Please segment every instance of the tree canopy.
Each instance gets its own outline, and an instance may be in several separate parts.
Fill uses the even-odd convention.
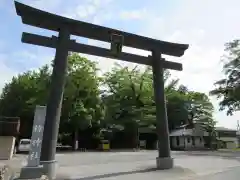
[[[97,64],[75,53],[71,53],[68,58],[68,66],[62,109],[62,113],[60,127],[60,135],[62,138],[66,134],[71,134],[73,141],[73,147],[78,140],[80,132],[87,132],[88,135],[81,135],[85,137],[90,135],[100,139],[104,130],[123,130],[131,143],[132,147],[136,147],[139,139],[139,128],[143,127],[150,129],[154,132],[156,128],[156,112],[153,88],[152,70],[150,66],[141,71],[137,66],[133,69],[116,64],[112,69],[101,77],[97,76]],[[45,65],[36,70],[23,73],[13,78],[3,89],[0,101],[0,115],[7,116],[18,116],[21,120],[21,130],[20,128],[21,137],[30,137],[34,110],[36,105],[46,105],[47,101],[51,74],[52,69],[51,66]],[[172,79],[170,72],[166,70],[164,71],[165,91],[166,98],[169,128],[171,130],[183,124],[188,123],[190,113],[194,121],[200,122],[205,129],[216,126],[212,116],[213,107],[207,95],[203,93],[190,91],[184,85],[180,84],[178,79]]]
[[[220,101],[219,106],[220,104],[220,110],[222,110],[226,109],[228,115],[232,115],[234,111],[239,111],[240,109],[240,40],[234,40],[225,44],[225,54],[223,57],[223,61],[224,65],[223,66],[224,78],[223,78],[219,80],[215,83],[215,89],[210,92],[211,95],[217,96],[217,97]]]

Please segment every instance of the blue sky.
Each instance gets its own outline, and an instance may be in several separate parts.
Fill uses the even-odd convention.
[[[132,32],[136,33],[141,27],[141,21],[123,20],[118,17],[121,13],[125,12],[129,12],[133,9],[141,9],[154,10],[152,9],[154,6],[156,12],[158,10],[162,12],[159,14],[166,14],[171,12],[166,10],[171,8],[173,11],[174,7],[173,4],[166,1],[155,1],[153,6],[143,0],[141,0],[136,3],[136,1],[114,1],[105,0],[101,1],[81,0],[76,0],[67,2],[62,0],[20,0],[18,1],[34,7],[47,11],[61,15],[71,17],[89,22],[95,21],[99,24]],[[11,55],[12,58],[11,61],[6,60],[6,64],[8,67],[16,69],[16,71],[21,71],[26,70],[30,68],[35,68],[35,66],[39,66],[39,62],[29,61],[24,63],[21,61],[26,61],[25,56],[32,54],[31,59],[37,58],[36,54],[38,53],[36,47],[32,47],[21,43],[20,39],[22,31],[44,34],[50,36],[55,33],[24,25],[21,22],[20,17],[16,16],[14,4],[14,0],[1,0],[0,11],[0,21],[5,23],[0,30],[1,53]],[[44,52],[44,55],[53,51],[43,49],[48,52]],[[75,12],[78,11],[82,11],[82,10],[87,12]],[[100,16],[102,18],[97,18]]]
[[[143,0],[75,0],[68,1],[64,0],[20,0],[18,1],[43,10],[79,20],[85,21],[139,34],[163,40],[190,44],[190,47],[184,56],[180,58],[167,57],[168,60],[179,61],[183,63],[184,72],[171,72],[174,77],[180,78],[181,83],[187,85],[190,89],[207,93],[213,88],[213,83],[222,76],[220,58],[223,55],[224,43],[236,38],[240,38],[240,24],[235,21],[240,18],[238,11],[240,4],[239,0],[218,1],[220,0],[203,0],[199,1],[185,0],[153,0],[149,1]],[[13,0],[0,0],[0,21],[5,23],[1,25],[0,32],[0,90],[5,83],[11,80],[12,76],[30,69],[35,69],[46,63],[49,63],[54,56],[54,51],[50,49],[21,43],[21,36],[22,32],[29,32],[51,36],[57,33],[27,26],[22,24],[20,18],[16,15]],[[219,125],[234,128],[236,127],[236,122],[240,117],[240,113],[237,113],[233,116],[229,117],[225,115],[225,112],[218,112],[217,100],[212,96],[211,99],[215,106],[216,111],[214,115]],[[92,60],[98,61],[102,71],[109,71],[115,61],[100,57],[86,56]],[[77,40],[85,43],[107,47],[106,43],[98,42],[91,40],[77,38]],[[124,51],[129,51],[136,54],[147,55],[149,52],[124,47]],[[121,62],[121,64],[133,67],[132,63]]]

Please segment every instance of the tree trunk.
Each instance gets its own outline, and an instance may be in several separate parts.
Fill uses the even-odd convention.
[[[73,150],[76,150],[74,151],[78,150],[78,133],[79,135],[78,129],[75,129],[74,134],[73,148]]]
[[[139,149],[140,147],[139,136],[140,138],[139,132],[139,128],[137,124],[136,127],[136,148]]]
[[[138,149],[139,147],[139,130],[138,125],[134,122],[132,125],[132,130],[133,130],[131,134],[132,138],[132,143],[131,147],[134,149]]]

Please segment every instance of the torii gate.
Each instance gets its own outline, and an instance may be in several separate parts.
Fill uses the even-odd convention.
[[[44,132],[40,162],[43,166],[43,173],[49,175],[49,177],[55,177],[55,173],[54,168],[56,163],[55,158],[57,140],[64,88],[68,52],[71,51],[122,60],[152,66],[153,72],[154,91],[156,104],[157,133],[158,135],[158,146],[157,169],[168,169],[173,167],[173,160],[170,153],[168,123],[164,91],[164,84],[163,73],[164,69],[182,70],[182,64],[174,62],[167,61],[160,56],[163,54],[179,57],[183,55],[185,50],[188,49],[188,45],[184,44],[179,44],[162,41],[141,36],[84,22],[63,17],[43,11],[34,8],[15,1],[16,12],[21,18],[23,23],[29,25],[53,31],[59,32],[58,37],[47,37],[23,32],[22,37],[22,42],[56,49],[53,70],[51,80],[51,84],[49,97],[47,105],[46,120],[44,128]],[[70,39],[70,35],[74,35],[111,43],[111,49],[102,48],[94,46],[78,43]],[[129,53],[122,52],[122,46],[126,46],[144,50],[151,51],[153,55],[146,57]]]

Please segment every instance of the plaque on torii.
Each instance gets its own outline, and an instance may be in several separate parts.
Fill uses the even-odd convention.
[[[93,24],[67,18],[46,12],[23,4],[15,1],[16,12],[21,18],[23,23],[29,25],[52,31],[59,32],[58,37],[48,37],[24,32],[22,36],[22,42],[56,49],[49,97],[47,106],[46,119],[44,130],[41,158],[42,165],[46,164],[45,172],[51,176],[52,166],[51,166],[55,161],[55,155],[57,140],[61,109],[63,92],[64,90],[65,76],[67,65],[67,57],[69,51],[105,57],[152,66],[153,72],[153,76],[154,90],[156,105],[157,133],[158,135],[158,146],[157,169],[168,169],[173,167],[173,161],[170,154],[169,135],[164,89],[163,69],[182,70],[182,64],[174,62],[168,61],[161,57],[162,54],[179,57],[183,55],[186,49],[188,49],[188,45],[184,44],[180,44],[163,41],[141,36],[134,34]],[[73,35],[111,43],[111,49],[102,48],[81,43],[75,41],[70,39],[70,35]],[[124,46],[150,51],[153,53],[149,57],[123,52],[121,51]]]

